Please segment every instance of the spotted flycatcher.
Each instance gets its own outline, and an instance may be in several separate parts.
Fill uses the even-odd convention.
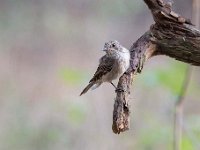
[[[108,82],[111,83],[116,89],[116,87],[112,82],[113,80],[118,79],[123,74],[124,74],[129,67],[130,61],[130,51],[122,46],[119,42],[115,41],[110,41],[106,43],[105,44],[103,49],[106,53],[107,54],[100,58],[99,63],[99,65],[93,77],[89,82],[89,83],[86,87],[81,93],[80,96],[83,94],[84,94],[90,89],[94,89],[98,87],[104,82]]]

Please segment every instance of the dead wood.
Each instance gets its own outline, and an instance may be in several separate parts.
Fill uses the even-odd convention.
[[[129,102],[130,92],[130,88],[132,84],[132,79],[136,74],[141,72],[144,64],[146,60],[153,56],[158,55],[166,55],[180,61],[196,66],[200,66],[200,31],[196,29],[190,20],[176,13],[172,9],[172,3],[166,3],[162,0],[144,0],[148,7],[151,11],[155,24],[151,25],[150,29],[143,35],[132,45],[130,49],[131,55],[131,64],[128,70],[120,79],[118,83],[118,88],[123,90],[116,92],[116,96],[115,101],[113,115],[113,124],[112,128],[114,133],[118,133],[128,130],[130,127],[130,106]]]

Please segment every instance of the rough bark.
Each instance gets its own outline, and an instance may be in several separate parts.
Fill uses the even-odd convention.
[[[155,55],[166,55],[173,58],[186,63],[197,66],[200,66],[200,31],[195,28],[192,24],[191,21],[172,11],[172,3],[166,3],[161,0],[144,0],[151,12],[154,18],[155,24],[151,25],[150,30],[143,35],[132,45],[130,49],[131,55],[130,67],[126,73],[121,77],[118,84],[118,88],[122,89],[121,91],[117,91],[116,96],[114,107],[113,116],[113,132],[118,134],[129,129],[130,127],[130,117],[129,119],[130,111],[129,98],[130,92],[130,88],[132,84],[132,79],[134,75],[141,72],[144,62],[149,58]]]

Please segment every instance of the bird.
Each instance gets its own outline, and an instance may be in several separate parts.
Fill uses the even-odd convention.
[[[130,51],[121,45],[118,41],[114,40],[113,40],[105,43],[103,50],[106,54],[99,59],[99,65],[95,73],[89,83],[83,90],[80,95],[80,96],[84,94],[90,89],[93,89],[91,90],[98,88],[103,82],[107,82],[112,84],[117,91],[117,87],[113,84],[112,80],[118,79],[126,72],[129,67],[130,63]]]

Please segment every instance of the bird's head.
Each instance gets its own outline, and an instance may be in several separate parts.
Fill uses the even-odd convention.
[[[103,50],[104,51],[109,55],[113,55],[121,53],[119,52],[124,53],[128,51],[122,46],[121,46],[119,42],[115,40],[116,41],[110,41],[105,43]]]

